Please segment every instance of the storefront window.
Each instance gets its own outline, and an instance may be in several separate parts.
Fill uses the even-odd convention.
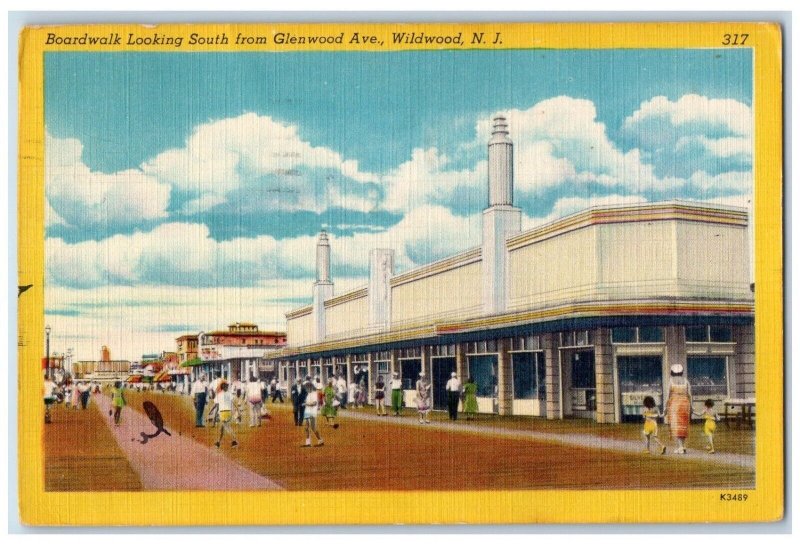
[[[691,387],[693,397],[700,398],[707,396],[727,396],[727,384],[726,361],[726,357],[716,357],[698,356],[698,357],[687,357],[687,377]]]
[[[686,328],[686,342],[733,342],[732,330],[730,326],[692,326]]]
[[[512,354],[512,358],[514,389],[514,399],[537,399],[544,400],[546,396],[545,371],[543,352],[523,352]]]
[[[640,327],[638,332],[639,334],[639,343],[664,343],[664,333],[663,328],[659,327]]]
[[[481,356],[469,356],[469,372],[471,376],[477,384],[477,397],[494,397],[497,383],[497,356],[493,355],[485,355]]]
[[[618,327],[612,329],[612,343],[632,343],[636,342],[636,329],[633,327]]]
[[[622,327],[612,328],[612,343],[618,344],[627,343],[664,343],[664,332],[662,327],[644,326],[646,327]]]
[[[402,381],[403,389],[411,390],[416,388],[416,383],[419,378],[419,374],[421,371],[421,359],[405,359],[401,361]]]
[[[732,332],[730,326],[710,326],[710,338],[711,342],[732,342]]]
[[[662,397],[662,356],[618,356],[617,361],[622,410],[622,417],[624,421],[640,421],[644,397],[649,396],[653,397],[658,407],[663,408]]]
[[[690,326],[686,328],[686,342],[708,342],[708,332],[706,326]]]

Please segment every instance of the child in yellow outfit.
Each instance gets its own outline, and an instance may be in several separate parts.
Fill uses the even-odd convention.
[[[719,418],[713,408],[714,404],[713,400],[707,399],[704,404],[706,409],[698,416],[704,419],[704,431],[709,443],[706,447],[710,454],[715,453],[713,438],[716,428],[716,422]]]
[[[645,439],[645,452],[650,453],[650,445],[651,437],[660,447],[660,454],[665,454],[666,450],[666,446],[660,441],[658,437],[657,418],[664,416],[657,411],[655,401],[652,396],[646,396],[643,400],[644,409],[643,413],[644,421],[644,427],[642,433]]]

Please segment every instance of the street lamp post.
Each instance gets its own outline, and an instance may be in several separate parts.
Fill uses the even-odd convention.
[[[50,336],[51,328],[48,324],[45,328],[46,338],[46,374],[48,379],[52,379],[52,375],[50,357]]]

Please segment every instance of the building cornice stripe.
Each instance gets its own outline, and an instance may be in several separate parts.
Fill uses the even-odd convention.
[[[439,261],[426,265],[417,268],[392,277],[389,284],[393,287],[451,270],[480,261],[481,259],[481,248],[477,247],[472,249]]]
[[[592,225],[678,220],[740,226],[747,227],[747,212],[714,208],[708,208],[677,204],[665,204],[634,207],[591,209],[579,213],[507,238],[507,249],[512,250]]]
[[[500,315],[459,322],[441,323],[435,326],[437,334],[447,334],[462,331],[503,327],[519,323],[538,322],[557,318],[620,315],[659,315],[726,314],[753,314],[754,304],[746,302],[698,301],[660,301],[653,302],[589,303],[567,305],[554,308]]]
[[[307,305],[285,313],[285,317],[288,319],[293,319],[301,317],[307,315],[311,314],[313,309],[313,305]]]
[[[324,302],[324,306],[327,308],[342,304],[362,298],[367,297],[368,293],[367,287],[363,287],[329,299]]]

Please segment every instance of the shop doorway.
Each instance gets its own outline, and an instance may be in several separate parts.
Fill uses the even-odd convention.
[[[617,364],[621,402],[621,422],[641,422],[643,405],[643,401],[646,396],[651,396],[655,401],[658,410],[663,412],[663,367],[662,356],[617,356]]]
[[[454,357],[437,357],[431,359],[432,365],[432,381],[434,410],[447,410],[447,398],[446,385],[450,378],[451,373],[456,371],[456,361]]]
[[[563,384],[567,385],[564,391],[564,415],[585,418],[594,418],[596,409],[596,381],[594,349],[581,349],[579,350],[562,350],[562,375]]]

